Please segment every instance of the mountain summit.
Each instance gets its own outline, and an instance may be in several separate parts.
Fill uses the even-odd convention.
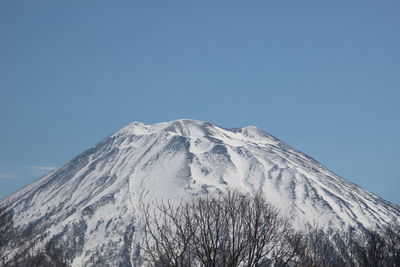
[[[30,225],[37,234],[48,232],[47,239],[64,245],[75,266],[84,263],[109,262],[113,265],[120,265],[129,260],[129,255],[133,249],[131,240],[134,233],[140,195],[145,192],[148,199],[168,199],[173,202],[195,195],[211,192],[222,192],[229,188],[251,193],[262,192],[267,200],[279,208],[284,215],[289,217],[298,230],[307,224],[316,225],[324,228],[371,227],[380,227],[400,217],[400,208],[334,174],[312,158],[290,147],[276,138],[253,126],[231,129],[225,129],[210,123],[192,120],[179,120],[151,125],[134,122],[101,141],[69,162],[0,202],[13,210],[15,223],[21,226]]]

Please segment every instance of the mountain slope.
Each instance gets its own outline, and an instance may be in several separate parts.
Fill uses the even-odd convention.
[[[400,208],[332,173],[316,161],[283,143],[274,137],[252,126],[228,130],[209,123],[190,120],[180,120],[151,125],[135,122],[106,138],[71,161],[1,202],[14,210],[15,222],[21,226],[29,224],[36,233],[50,232],[47,239],[64,245],[70,250],[69,255],[75,266],[88,262],[95,264],[107,262],[113,265],[123,265],[128,262],[132,252],[131,241],[135,231],[136,210],[140,196],[145,191],[147,199],[168,199],[175,201],[193,195],[233,188],[253,193],[260,191],[264,192],[266,199],[280,208],[283,214],[290,217],[297,228],[301,229],[306,224],[337,228],[350,227],[379,227],[400,217]]]

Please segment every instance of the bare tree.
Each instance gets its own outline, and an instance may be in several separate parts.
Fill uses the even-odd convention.
[[[382,230],[374,229],[376,230],[365,230],[359,234],[354,246],[353,251],[356,260],[357,266],[397,267],[400,266],[400,225],[396,224],[390,224]]]
[[[154,209],[150,209],[150,205],[145,205],[142,201],[142,205],[141,209],[143,213],[144,225],[143,233],[144,233],[141,249],[142,249],[143,260],[153,263],[160,266],[185,266],[188,259],[186,257],[189,246],[189,241],[192,235],[193,221],[189,214],[189,206],[182,203],[175,208],[169,203],[157,203]]]
[[[280,266],[286,266],[299,260],[304,247],[301,241],[301,235],[294,232],[290,227],[288,221],[280,217],[277,209],[268,204],[260,194],[251,197],[235,191],[223,195],[199,197],[175,206],[163,201],[147,204],[141,201],[141,209],[143,221],[143,237],[140,247],[143,260],[152,265],[165,266],[265,266],[271,265]]]

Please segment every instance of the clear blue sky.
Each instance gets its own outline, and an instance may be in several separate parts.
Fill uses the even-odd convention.
[[[37,178],[52,167],[60,166],[101,139],[132,121],[151,123],[187,118],[209,121],[225,127],[258,126],[305,153],[310,155],[341,176],[395,203],[400,204],[400,1],[388,1],[103,1],[19,1],[3,0],[0,6],[0,199]]]

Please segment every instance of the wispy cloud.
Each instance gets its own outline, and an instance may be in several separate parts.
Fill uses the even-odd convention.
[[[26,166],[29,168],[36,174],[43,174],[51,171],[57,167],[49,166],[38,166],[34,165],[36,166]]]
[[[50,171],[56,168],[57,167],[49,166],[27,166],[30,168],[35,170],[44,171]]]
[[[17,176],[9,173],[0,173],[0,179],[11,179],[18,178]]]

